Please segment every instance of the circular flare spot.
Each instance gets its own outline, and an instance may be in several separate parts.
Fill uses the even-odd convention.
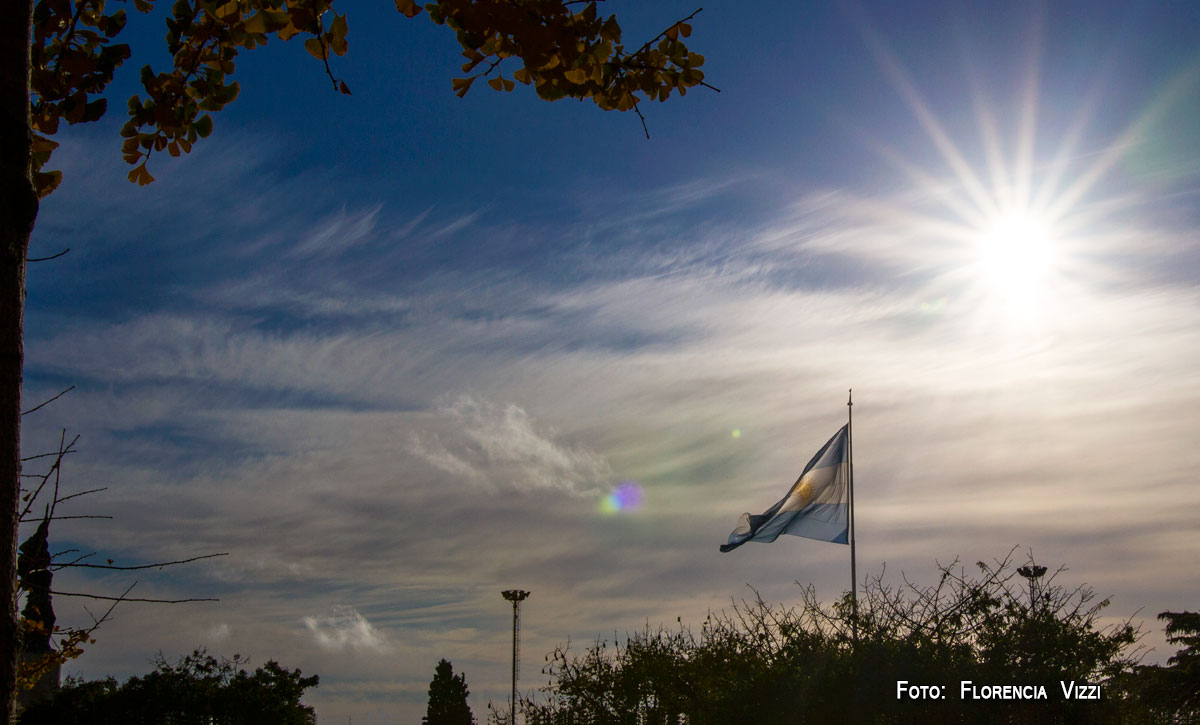
[[[624,511],[636,510],[641,507],[644,499],[644,494],[640,486],[634,481],[626,481],[619,482],[616,488],[602,499],[600,505],[601,512],[607,514],[614,514]]]

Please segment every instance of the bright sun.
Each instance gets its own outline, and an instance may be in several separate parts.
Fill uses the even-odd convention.
[[[1016,212],[998,216],[981,228],[977,241],[978,262],[982,275],[998,294],[1017,304],[1030,303],[1038,296],[1054,265],[1054,252],[1052,235],[1046,223],[1027,213]]]
[[[897,238],[911,244],[886,248],[912,267],[913,273],[928,280],[915,297],[922,315],[965,314],[973,330],[1021,344],[1047,340],[1081,314],[1078,303],[1087,298],[1084,283],[1096,267],[1082,251],[1110,204],[1094,205],[1086,200],[1110,169],[1121,163],[1139,129],[1134,124],[1115,142],[1099,150],[1081,148],[1086,115],[1054,147],[1038,142],[1038,120],[1040,36],[1040,15],[1030,18],[1028,62],[1018,95],[998,104],[990,98],[987,86],[972,79],[971,97],[981,142],[978,152],[970,155],[958,146],[897,56],[871,27],[863,27],[880,66],[911,110],[946,168],[932,173],[885,144],[876,147],[907,176],[915,193],[902,195],[896,208],[880,208],[886,223],[902,229]],[[998,129],[1008,118],[1015,122],[1011,139],[1004,139]]]

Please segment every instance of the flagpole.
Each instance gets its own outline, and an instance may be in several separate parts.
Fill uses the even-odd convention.
[[[848,416],[847,435],[849,479],[849,538],[851,557],[852,595],[852,624],[854,641],[857,642],[858,634],[858,623],[856,561],[855,542],[854,505],[852,427],[852,389],[848,391]]]

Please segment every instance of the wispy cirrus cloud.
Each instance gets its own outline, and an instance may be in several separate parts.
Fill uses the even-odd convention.
[[[301,620],[319,646],[334,651],[372,652],[380,653],[388,651],[389,645],[382,633],[377,629],[351,605],[336,605],[330,612],[320,616],[306,617]]]
[[[333,256],[377,239],[375,232],[377,221],[382,205],[378,205],[349,215],[344,209],[299,240],[283,246],[283,256],[299,259],[309,259],[320,256]]]
[[[381,653],[389,650],[390,646],[381,632],[376,628],[361,614],[349,605],[337,605],[328,613],[317,616],[307,616],[302,619],[305,628],[309,630],[317,644],[324,649],[339,651],[363,651]]]
[[[540,430],[525,410],[514,404],[498,405],[466,395],[460,395],[439,405],[438,412],[449,424],[445,434],[413,433],[411,451],[443,471],[497,488],[501,486],[518,491],[550,490],[576,495],[596,495],[611,486],[612,470],[603,457],[579,445],[572,446],[554,439],[558,436],[553,429]]]

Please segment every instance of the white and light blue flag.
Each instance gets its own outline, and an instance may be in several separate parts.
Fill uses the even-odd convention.
[[[728,552],[748,541],[768,543],[774,541],[782,534],[790,534],[818,540],[844,544],[848,544],[848,487],[849,475],[848,425],[842,427],[818,452],[805,467],[801,475],[788,491],[787,495],[760,515],[744,514],[726,544],[720,547],[721,552]]]

